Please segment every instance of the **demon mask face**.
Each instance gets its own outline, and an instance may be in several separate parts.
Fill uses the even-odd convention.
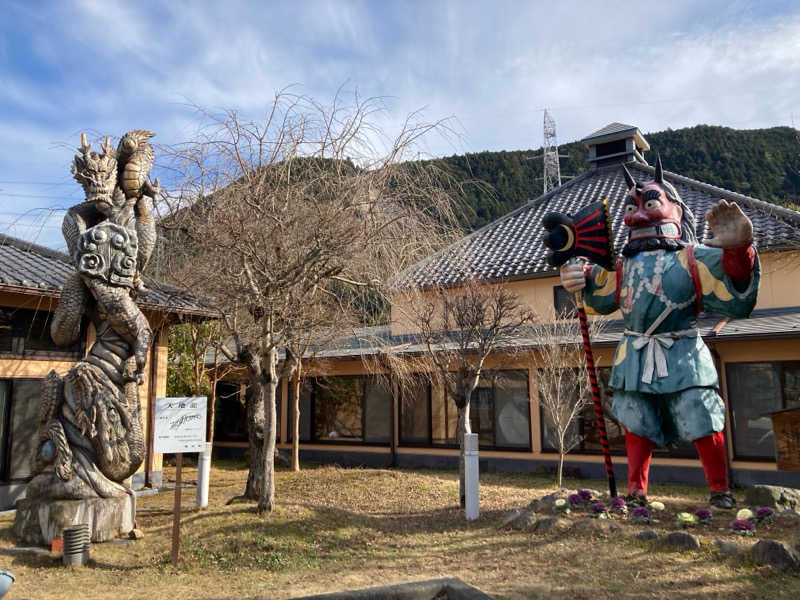
[[[635,180],[623,164],[626,181],[630,189],[625,201],[624,220],[629,229],[629,240],[623,251],[623,255],[630,256],[644,250],[666,249],[674,250],[696,241],[694,230],[694,216],[679,197],[674,187],[668,182],[664,181],[660,156],[656,163],[655,179],[644,184]]]

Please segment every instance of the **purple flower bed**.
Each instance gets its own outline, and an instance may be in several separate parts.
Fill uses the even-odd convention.
[[[636,507],[631,511],[630,516],[630,521],[637,523],[649,524],[651,522],[650,511],[645,507]]]
[[[712,523],[713,518],[713,514],[710,510],[706,509],[697,509],[694,514],[700,523],[704,524],[708,524]]]
[[[756,512],[756,518],[757,522],[763,524],[767,524],[771,523],[775,521],[776,517],[775,513],[773,509],[768,507],[759,507]]]
[[[567,499],[571,507],[576,508],[584,506],[586,504],[580,496],[579,494],[570,494]]]
[[[752,521],[745,519],[738,519],[731,522],[731,531],[736,534],[741,535],[754,535],[755,529],[756,529],[755,525]]]
[[[581,499],[583,503],[587,504],[591,501],[592,497],[592,495],[591,491],[585,489],[581,489],[577,491],[577,494]]]
[[[626,503],[623,497],[613,497],[610,502],[610,510],[620,510],[626,508]]]
[[[592,517],[600,517],[605,516],[608,510],[605,504],[601,502],[594,502],[590,507],[590,512]]]

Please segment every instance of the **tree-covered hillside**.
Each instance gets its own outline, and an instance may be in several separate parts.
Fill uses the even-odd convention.
[[[794,208],[800,206],[800,142],[797,131],[788,127],[753,130],[737,130],[724,127],[701,125],[695,127],[644,134],[652,148],[645,157],[653,165],[657,152],[661,154],[665,169],[708,183],[770,202]],[[466,206],[463,222],[465,229],[474,230],[542,194],[542,154],[540,150],[485,152],[447,157],[439,160],[463,186]],[[559,147],[559,153],[567,156],[561,159],[562,182],[586,170],[586,150],[580,142],[573,142]]]

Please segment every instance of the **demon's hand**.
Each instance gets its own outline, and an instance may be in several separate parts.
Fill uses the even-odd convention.
[[[713,234],[713,238],[705,240],[706,245],[719,248],[734,248],[744,246],[751,242],[753,237],[753,224],[736,203],[722,200],[706,213],[706,221]]]
[[[562,285],[568,292],[577,292],[583,289],[586,284],[584,265],[578,262],[569,262],[560,267],[560,277]]]

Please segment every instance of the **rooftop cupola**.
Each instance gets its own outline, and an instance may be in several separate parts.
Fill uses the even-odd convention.
[[[644,152],[649,150],[650,146],[637,127],[630,125],[615,122],[604,127],[581,140],[588,150],[588,165],[590,169],[594,168],[635,161],[647,164],[643,156]]]

